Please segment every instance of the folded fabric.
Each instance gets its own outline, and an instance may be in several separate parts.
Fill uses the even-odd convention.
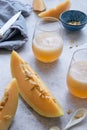
[[[3,38],[0,39],[0,48],[3,48],[9,50],[13,50],[14,48],[14,50],[18,49],[24,45],[28,39],[26,25],[25,17],[29,16],[32,10],[31,6],[27,4],[24,4],[18,1],[12,0],[0,0],[0,28],[15,14],[19,11],[21,10],[22,14],[21,12],[21,15],[16,21],[10,28],[10,29],[7,30],[3,37]]]

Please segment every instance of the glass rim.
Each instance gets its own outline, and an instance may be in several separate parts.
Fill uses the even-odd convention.
[[[66,73],[69,73],[71,65],[73,60],[75,61],[75,54],[83,50],[87,50],[87,48],[80,48],[82,49],[78,49],[74,51],[71,57],[70,64],[69,62],[68,72]]]
[[[49,30],[43,29],[39,27],[40,23],[44,21],[46,19],[50,20],[48,21],[53,20],[55,22],[57,22],[59,28],[60,21],[58,21],[60,20],[54,17],[44,17],[42,18],[37,20],[35,27],[36,25],[38,29],[42,31],[50,32],[54,32],[58,30],[58,28],[54,29],[56,28],[52,29],[54,30]]]
[[[80,48],[82,49],[78,49],[73,52],[73,56],[74,55],[78,52],[83,50],[87,50],[87,48]]]
[[[76,53],[80,52],[81,51],[87,50],[87,48],[80,48],[82,49],[78,49],[74,51],[72,56],[71,61],[76,59],[75,58]]]

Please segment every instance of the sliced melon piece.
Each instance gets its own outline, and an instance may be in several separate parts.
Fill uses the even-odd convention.
[[[33,0],[33,4],[32,7],[33,5],[33,10],[36,11],[44,11],[46,8],[45,4],[43,0]]]
[[[52,17],[59,18],[60,14],[65,11],[69,9],[70,7],[70,0],[65,0],[65,1],[58,5],[56,7],[46,11],[42,12],[37,15],[40,17]]]
[[[63,115],[63,111],[60,105],[56,100],[49,90],[48,89],[37,73],[35,73],[35,71],[19,56],[17,52],[13,51],[11,55],[11,68],[12,76],[16,78],[18,83],[19,89],[19,91],[21,95],[28,104],[38,113],[43,116],[48,117],[56,117],[61,116]]]
[[[18,92],[17,83],[16,79],[13,79],[9,85],[8,85],[6,89],[3,97],[1,102],[0,103],[0,130],[8,130],[9,127],[16,112],[17,107],[18,103]]]

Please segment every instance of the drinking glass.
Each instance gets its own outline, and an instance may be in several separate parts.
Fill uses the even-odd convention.
[[[63,41],[61,35],[61,29],[58,19],[51,17],[44,17],[46,18],[39,19],[36,24],[35,30],[32,43],[32,49],[35,56],[38,60],[46,63],[48,62],[52,62],[58,59],[61,54],[63,47]]]
[[[75,51],[72,57],[68,72],[67,77],[67,82],[68,88],[73,95],[81,98],[87,98],[87,48],[83,49],[80,49]]]

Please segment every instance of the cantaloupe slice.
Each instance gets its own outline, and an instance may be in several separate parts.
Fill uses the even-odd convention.
[[[21,95],[28,104],[38,113],[43,116],[48,117],[56,117],[61,116],[63,115],[63,111],[61,107],[54,97],[48,89],[41,79],[28,64],[19,56],[17,52],[13,51],[11,55],[11,68],[12,76],[16,78],[18,82],[19,90],[19,91]]]
[[[45,4],[43,0],[33,0],[33,4],[32,4],[34,12],[35,11],[44,11],[46,8]]]
[[[6,89],[3,97],[1,102],[0,103],[0,130],[8,130],[9,127],[15,114],[17,108],[18,102],[18,92],[17,83],[16,79],[13,79],[9,85],[8,85]]]
[[[58,5],[56,7],[46,11],[42,12],[37,15],[40,17],[52,17],[59,18],[60,14],[65,11],[69,9],[70,7],[70,0],[65,0],[65,1]]]

